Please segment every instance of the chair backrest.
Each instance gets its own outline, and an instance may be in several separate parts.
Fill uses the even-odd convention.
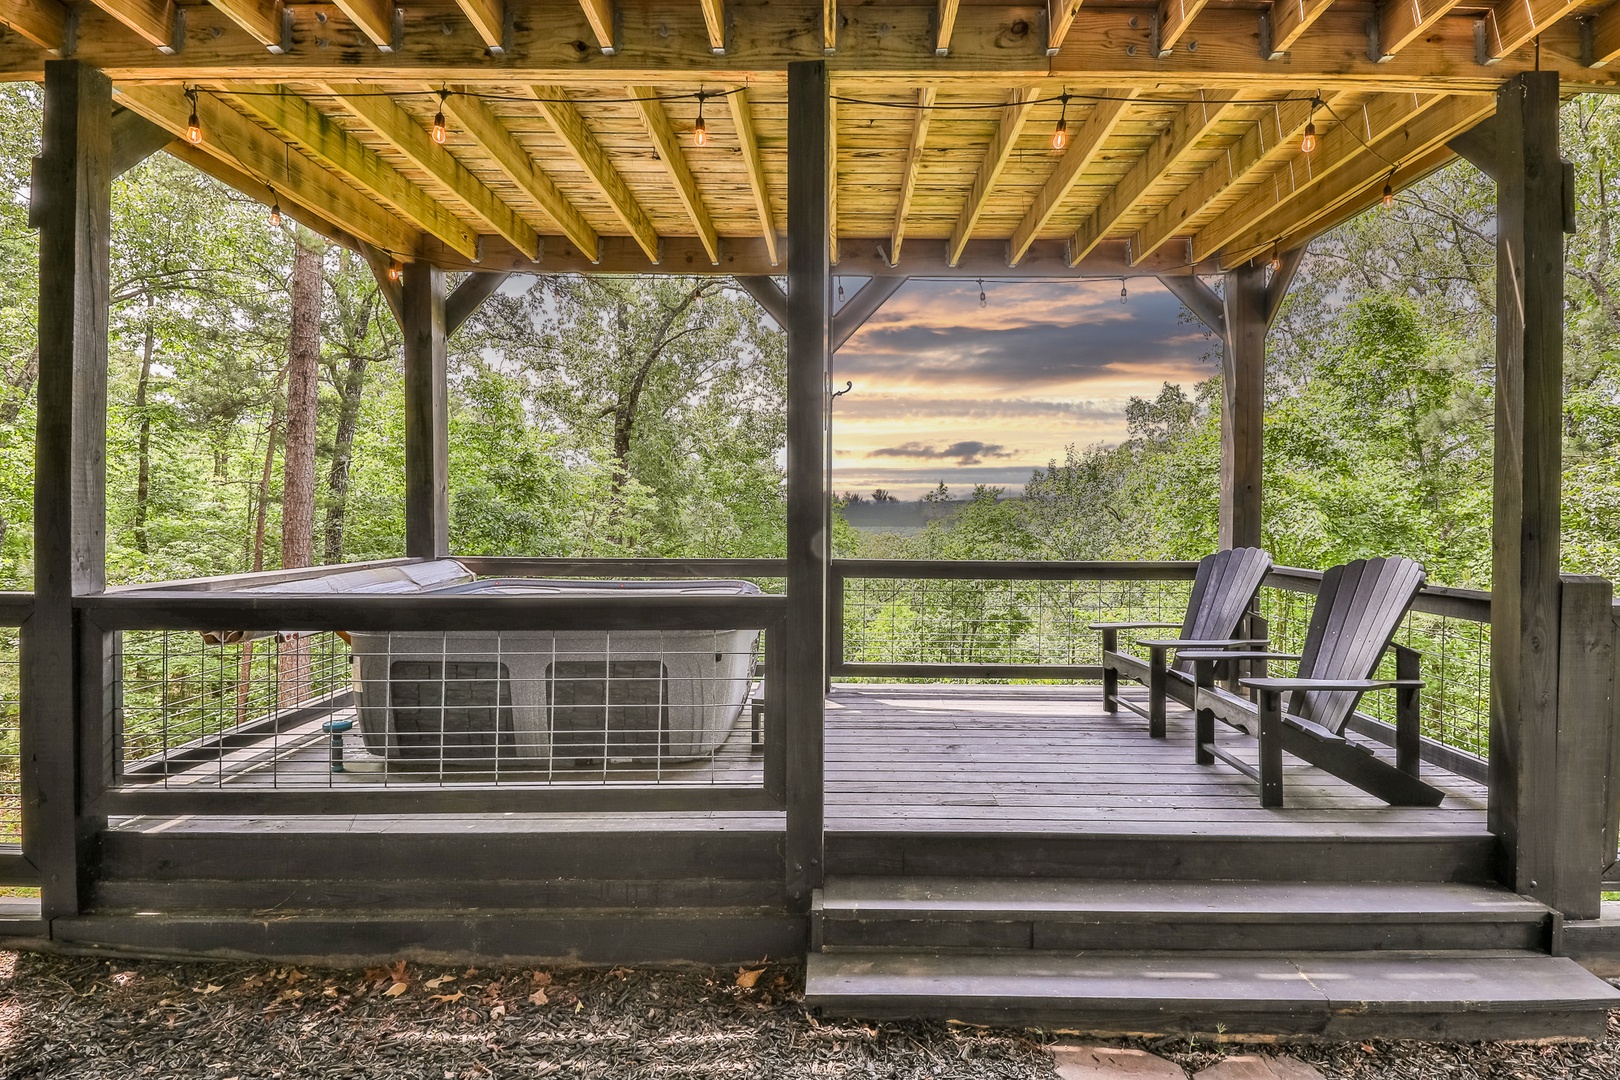
[[[1200,560],[1180,636],[1185,639],[1216,640],[1236,637],[1242,622],[1272,565],[1272,558],[1259,548],[1235,548],[1217,552]],[[1192,661],[1177,661],[1175,667],[1189,673],[1192,669]]]
[[[1299,668],[1300,678],[1343,680],[1371,678],[1413,600],[1426,582],[1424,567],[1410,559],[1396,557],[1353,561],[1324,572],[1311,618]],[[1359,701],[1361,693],[1345,691],[1295,691],[1288,712],[1340,733]]]

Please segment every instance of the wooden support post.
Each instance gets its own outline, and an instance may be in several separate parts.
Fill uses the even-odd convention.
[[[1499,838],[1504,882],[1515,891],[1553,904],[1557,893],[1559,693],[1561,415],[1564,263],[1562,171],[1559,155],[1559,77],[1551,71],[1516,75],[1499,90],[1494,125],[1497,182],[1497,329],[1492,601],[1490,802],[1489,825]]]
[[[793,902],[806,907],[823,874],[823,732],[826,659],[826,606],[830,550],[827,487],[823,466],[829,398],[831,285],[830,254],[829,84],[824,62],[791,62],[788,67],[788,137],[787,440],[786,711],[787,726],[787,894]]]
[[[1263,476],[1263,434],[1267,297],[1264,265],[1247,265],[1223,276],[1223,321],[1226,329],[1223,354],[1219,543],[1222,548],[1257,547],[1261,545],[1261,507]]]
[[[402,296],[404,355],[406,555],[418,558],[440,558],[449,555],[448,488],[448,431],[445,280],[442,269],[415,261],[404,269]]]
[[[1561,581],[1558,645],[1559,651],[1556,803],[1551,813],[1558,826],[1554,833],[1555,872],[1548,903],[1569,919],[1592,919],[1600,916],[1602,879],[1616,852],[1606,845],[1608,818],[1615,810],[1607,801],[1610,746],[1614,726],[1615,638],[1612,584],[1602,577],[1565,575]]]
[[[81,759],[101,761],[108,749],[102,704],[88,692],[105,685],[107,648],[82,648],[72,600],[105,590],[105,466],[112,163],[112,85],[103,73],[74,60],[46,61],[43,145],[35,176],[33,218],[40,226],[39,354],[34,509],[35,597],[33,614],[24,632],[21,670],[23,819],[24,851],[40,870],[42,916],[47,920],[80,912],[93,864],[96,839],[105,823],[82,813]]]

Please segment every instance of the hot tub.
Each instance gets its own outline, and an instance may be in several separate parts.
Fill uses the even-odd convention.
[[[356,710],[366,750],[391,761],[487,766],[500,760],[518,768],[554,768],[615,762],[646,763],[678,762],[706,757],[726,741],[746,703],[753,676],[759,631],[485,631],[354,633]],[[432,594],[595,597],[634,594],[668,596],[758,595],[758,586],[742,581],[603,582],[532,579],[490,579],[432,589]]]

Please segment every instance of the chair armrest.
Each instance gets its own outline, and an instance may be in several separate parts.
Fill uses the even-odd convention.
[[[1392,688],[1423,688],[1423,680],[1402,680],[1398,679],[1384,680],[1371,679],[1359,680],[1336,680],[1301,678],[1245,678],[1240,680],[1241,685],[1252,689],[1281,692],[1300,690],[1346,691],[1368,691]]]
[[[1182,623],[1154,622],[1103,622],[1090,624],[1087,629],[1094,630],[1128,630],[1173,628],[1178,629],[1183,625]]]
[[[1257,660],[1273,660],[1296,661],[1301,659],[1300,655],[1265,651],[1253,651],[1188,649],[1178,653],[1180,659],[1200,661]]]
[[[1243,645],[1250,646],[1265,646],[1269,639],[1144,639],[1138,638],[1133,640],[1136,645],[1149,648],[1166,648],[1184,650],[1193,648],[1212,649]]]

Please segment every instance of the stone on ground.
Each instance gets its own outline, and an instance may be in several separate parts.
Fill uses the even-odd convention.
[[[1052,1051],[1059,1080],[1115,1080],[1120,1077],[1135,1080],[1186,1080],[1186,1074],[1182,1067],[1166,1059],[1140,1050],[1100,1046],[1054,1046]]]
[[[1244,1054],[1228,1057],[1196,1073],[1194,1080],[1323,1080],[1323,1074],[1310,1064],[1293,1057]]]

